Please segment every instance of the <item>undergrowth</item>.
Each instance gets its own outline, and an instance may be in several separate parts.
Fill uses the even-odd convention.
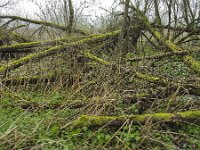
[[[140,149],[152,149],[156,150],[165,149],[183,149],[187,150],[194,149],[200,149],[200,143],[199,139],[200,131],[200,127],[197,125],[185,122],[186,123],[172,123],[168,124],[162,123],[156,123],[146,122],[145,125],[133,125],[132,122],[127,120],[122,126],[116,127],[85,127],[73,129],[69,128],[70,124],[82,114],[87,114],[88,108],[71,109],[66,107],[61,109],[57,108],[53,109],[49,108],[45,109],[42,105],[36,108],[30,108],[24,109],[20,107],[19,102],[14,98],[6,96],[1,96],[0,117],[0,142],[1,144],[0,149],[4,150],[5,149],[55,149],[59,150],[66,149],[72,150],[73,149]],[[18,94],[22,97],[25,97],[33,102],[45,102],[54,103],[57,101],[63,101],[66,97],[66,93],[60,92],[62,93],[56,92],[50,96],[44,95],[38,92],[32,93],[25,92]],[[112,115],[135,114],[139,114],[139,107],[136,103],[130,104],[124,103],[120,102],[115,102],[115,108],[109,106],[103,111],[100,112],[103,114],[109,111]],[[160,105],[160,108],[156,111],[164,111],[165,108]],[[180,101],[188,98],[182,97]]]

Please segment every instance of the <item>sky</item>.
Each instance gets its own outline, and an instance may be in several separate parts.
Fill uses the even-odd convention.
[[[39,10],[37,6],[35,4],[28,0],[22,0],[22,1],[18,3],[17,7],[16,7],[18,15],[19,14],[23,14],[23,16],[34,16]],[[87,8],[86,10],[85,8],[84,14],[87,15],[99,15],[99,16],[106,11],[98,8],[102,7],[107,8],[108,8],[112,5],[113,1],[114,0],[96,0],[95,4],[94,2],[93,2],[91,7]],[[80,2],[85,0],[73,0],[74,5],[78,4]],[[38,3],[42,3],[45,1],[43,0],[37,0]],[[87,0],[92,2],[94,0]],[[52,0],[53,3],[54,0]],[[12,11],[9,12],[12,13]],[[16,13],[15,11],[14,13]]]

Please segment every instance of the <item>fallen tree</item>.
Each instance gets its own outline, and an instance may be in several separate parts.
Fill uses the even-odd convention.
[[[0,53],[22,53],[26,52],[27,53],[33,51],[30,49],[37,47],[52,46],[59,45],[61,41],[62,42],[71,42],[76,41],[84,38],[60,38],[58,39],[46,41],[37,41],[33,42],[19,43],[11,45],[8,45],[0,46]],[[94,36],[88,36],[92,38]]]
[[[151,60],[157,59],[158,60],[162,59],[166,57],[179,56],[189,55],[200,52],[200,49],[196,50],[192,50],[188,51],[189,50],[178,51],[168,52],[161,54],[150,56],[144,57],[132,58],[126,59],[129,61],[134,61],[132,62],[136,61]]]
[[[166,91],[167,90],[173,91],[180,87],[180,91],[178,92],[182,93],[182,91],[186,91],[187,89],[187,94],[199,95],[200,93],[200,87],[199,80],[197,80],[193,79],[192,82],[189,78],[188,81],[186,78],[184,81],[180,81],[172,80],[155,76],[144,73],[139,72],[132,68],[128,68],[120,67],[120,69],[124,72],[128,73],[128,72],[132,73],[135,77],[154,84],[161,87],[167,87]],[[3,79],[1,83],[7,86],[14,86],[26,84],[36,84],[40,82],[47,83],[51,82],[55,82],[57,81],[56,79],[58,76],[58,74],[51,74],[53,75],[45,76],[38,76],[19,78],[18,78]],[[89,51],[81,51],[85,57],[94,60],[99,63],[103,65],[117,67],[115,64],[98,57],[90,53]],[[61,75],[61,78],[64,78],[65,75]],[[101,45],[98,46],[100,47],[102,47],[102,45]],[[98,47],[97,45],[97,47],[95,49],[99,48]]]
[[[82,46],[80,45],[87,44],[93,42],[97,42],[106,40],[107,39],[114,38],[118,35],[119,31],[119,30],[116,31],[100,35],[96,35],[91,37],[85,38],[82,39],[74,42],[68,43],[64,45],[58,45],[48,49],[40,52],[34,53],[31,54],[21,58],[17,60],[15,60],[11,62],[7,65],[0,68],[0,74],[4,74],[9,70],[13,70],[23,65],[28,63],[31,60],[40,59],[54,54],[67,48],[72,47],[76,48]],[[35,44],[34,42],[33,44]]]
[[[70,127],[74,128],[83,127],[93,127],[112,126],[119,126],[123,125],[123,123],[127,121],[131,121],[133,125],[134,124],[143,124],[147,121],[151,120],[153,123],[158,122],[175,122],[184,122],[191,121],[189,122],[199,123],[200,121],[199,119],[200,115],[200,111],[198,110],[191,111],[193,110],[189,111],[182,112],[168,113],[162,113],[144,114],[139,115],[121,116],[95,116],[83,115],[81,116],[76,120],[70,124]]]
[[[24,77],[20,77],[16,78],[18,77],[13,78],[5,79],[2,80],[1,83],[6,86],[15,86],[29,84],[45,83],[55,82],[57,77],[57,75],[47,75],[45,76],[40,76]]]
[[[143,22],[144,23],[147,30],[149,30],[150,33],[161,43],[165,46],[172,52],[183,51],[183,49],[169,40],[166,40],[162,35],[162,34],[153,28],[149,20],[143,13],[143,12],[133,6],[131,8],[135,10],[141,17]],[[186,56],[183,56],[183,59],[186,64],[195,72],[199,75],[200,75],[200,62],[195,60],[192,56],[188,55],[184,55]]]

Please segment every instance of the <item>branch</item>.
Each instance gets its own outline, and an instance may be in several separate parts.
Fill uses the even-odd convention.
[[[91,116],[83,115],[81,116],[70,125],[72,128],[85,127],[94,127],[108,125],[113,127],[114,126],[120,126],[125,122],[128,120],[129,120],[134,124],[144,124],[147,120],[151,120],[153,123],[158,122],[183,122],[187,121],[194,122],[196,121],[199,122],[200,112],[199,110],[195,111],[190,111],[171,113],[162,113],[144,114],[139,115],[121,116]]]
[[[68,43],[64,45],[61,45],[55,46],[46,50],[39,52],[30,54],[17,60],[12,61],[6,66],[1,67],[0,70],[0,74],[4,74],[9,70],[13,70],[28,63],[31,60],[41,59],[48,56],[53,55],[58,52],[62,51],[64,49],[71,47],[78,47],[84,44],[87,44],[92,42],[103,41],[107,39],[115,37],[119,34],[119,30],[116,31],[100,35],[98,35],[91,37],[87,37],[77,41]],[[37,41],[36,44],[38,44]]]
[[[144,57],[132,58],[126,59],[129,61],[134,61],[132,62],[136,61],[151,60],[155,59],[159,59],[159,60],[166,57],[176,56],[174,55],[178,56],[191,55],[189,54],[200,52],[200,48],[199,50],[195,50],[189,51],[185,50],[183,51],[169,52],[162,54],[151,56]]]
[[[11,86],[9,85],[15,86],[29,84],[33,84],[42,83],[40,82],[45,83],[54,82],[56,81],[56,77],[58,76],[55,75],[49,75],[45,76],[37,76],[27,77],[23,77],[4,79],[1,81],[1,85],[2,84],[5,86]]]
[[[160,32],[156,31],[151,25],[150,21],[148,19],[143,13],[142,11],[138,9],[133,6],[132,7],[133,9],[138,12],[138,13],[141,17],[142,19],[144,24],[151,34],[160,42],[164,45],[172,52],[183,51],[183,49],[169,40],[166,40],[165,37],[162,36]],[[196,73],[199,75],[200,75],[200,62],[195,60],[192,56],[188,55],[187,55],[183,57],[184,62]]]
[[[69,29],[64,26],[63,26],[56,24],[45,21],[41,21],[30,19],[25,18],[17,16],[0,16],[0,19],[7,19],[18,20],[26,22],[35,24],[40,25],[42,25],[58,29],[65,31],[67,31],[68,33]],[[79,33],[84,35],[88,35],[87,33],[81,30],[77,29],[74,30],[75,33]]]

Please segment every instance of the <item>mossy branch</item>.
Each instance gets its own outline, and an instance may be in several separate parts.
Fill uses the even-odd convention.
[[[135,10],[139,13],[142,18],[143,22],[144,23],[146,27],[156,39],[164,45],[172,52],[183,51],[183,49],[169,40],[166,40],[164,36],[161,35],[161,33],[154,29],[151,24],[147,17],[144,15],[142,11],[138,9],[133,6],[132,6],[134,9]],[[183,57],[184,62],[196,73],[199,75],[200,75],[200,62],[195,60],[192,56],[186,55],[187,56]]]
[[[52,23],[45,21],[41,21],[30,19],[17,16],[0,16],[0,19],[7,19],[18,20],[26,22],[35,24],[40,25],[42,25],[55,28],[58,29],[69,32],[69,29],[67,27],[60,25]],[[79,33],[84,35],[88,35],[89,34],[79,29],[75,29],[73,30],[75,33]]]
[[[136,61],[149,60],[153,60],[157,59],[159,60],[166,57],[178,56],[191,55],[193,53],[195,53],[200,52],[200,49],[196,50],[194,50],[188,51],[189,50],[179,51],[169,52],[157,55],[151,56],[142,57],[134,58],[130,58],[126,60],[130,61],[134,61],[132,62]]]
[[[0,53],[20,53],[21,51],[25,51],[22,49],[35,47],[40,46],[41,46],[42,42],[29,42],[27,43],[22,43],[11,45],[0,46]],[[25,50],[28,52],[29,52],[29,50]]]
[[[36,47],[51,46],[54,46],[58,44],[60,42],[71,42],[76,41],[81,39],[79,38],[71,38],[65,37],[67,38],[61,38],[53,40],[45,41],[37,41],[33,42],[19,43],[12,45],[10,45],[0,46],[0,53],[19,53],[29,52],[33,51],[30,49]],[[17,37],[19,36],[17,35],[16,35]],[[92,37],[94,36],[89,36]]]
[[[93,127],[100,126],[100,127],[105,125],[114,126],[118,126],[122,125],[125,121],[129,120],[134,124],[143,124],[148,120],[152,120],[152,122],[177,122],[188,121],[193,122],[198,121],[199,123],[200,111],[198,110],[194,111],[190,111],[171,113],[162,113],[144,114],[139,115],[121,116],[91,116],[83,115],[81,116],[71,124],[72,129],[73,128],[82,127]]]
[[[164,79],[160,77],[155,76],[142,73],[138,72],[134,70],[129,70],[135,73],[133,74],[135,74],[137,78],[141,79],[154,84],[158,86],[165,87],[167,87],[167,89],[172,91],[176,90],[181,84],[180,91],[180,92],[183,91],[187,90],[187,94],[188,93],[199,96],[200,94],[200,87],[199,80],[189,81],[188,83],[185,79],[185,82],[176,81],[168,79]]]
[[[100,38],[98,39],[101,41],[105,40],[105,38],[114,37],[119,33],[119,30],[115,30],[117,31],[109,32],[111,33],[101,34],[92,35],[85,37],[66,37],[53,40],[45,41],[39,41],[23,43],[20,43],[12,45],[0,46],[0,53],[19,53],[29,52],[33,51],[30,49],[34,47],[51,46],[54,46],[59,44],[60,43],[65,44],[69,42],[72,42],[85,39],[92,39],[97,37],[102,37],[102,39]]]
[[[66,48],[73,47],[78,47],[82,45],[83,44],[87,44],[92,42],[103,41],[109,38],[112,38],[117,36],[119,32],[120,31],[113,31],[115,32],[105,33],[107,34],[98,35],[86,38],[84,38],[81,40],[80,40],[62,45],[55,46],[46,50],[39,52],[31,54],[28,55],[24,57],[17,60],[12,61],[6,66],[1,67],[0,70],[0,74],[4,74],[9,70],[13,70],[23,65],[28,63],[31,60],[41,59],[45,57],[49,56],[61,51],[62,50]]]
[[[55,82],[57,76],[52,74],[51,76],[50,74],[46,76],[40,76],[24,77],[17,77],[6,79],[4,79],[1,81],[3,85],[8,86],[15,86],[29,84],[35,84],[43,82],[44,83]]]

